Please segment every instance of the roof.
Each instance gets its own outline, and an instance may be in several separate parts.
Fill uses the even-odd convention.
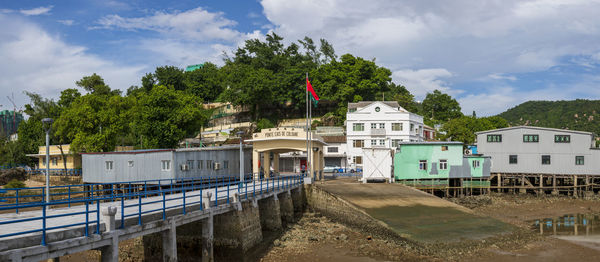
[[[83,155],[105,154],[132,154],[151,153],[162,152],[175,151],[175,149],[141,149],[137,150],[123,151],[103,152],[98,152],[80,153]]]
[[[323,138],[324,142],[329,143],[345,143],[346,141],[346,136],[323,136]]]
[[[398,145],[463,145],[463,142],[457,141],[433,141],[429,142],[425,141],[426,142],[399,142]]]
[[[348,103],[348,108],[362,108],[367,106],[373,103],[378,102],[383,103],[391,107],[396,108],[400,107],[400,106],[397,101],[359,101],[361,102],[353,103]]]
[[[549,128],[545,127],[527,126],[513,126],[515,127],[510,127],[491,130],[482,131],[474,133],[477,135],[496,132],[500,132],[515,129],[530,129],[537,130],[554,131],[572,133],[576,134],[593,135],[593,133],[585,131],[581,131],[564,129]]]
[[[175,151],[179,152],[200,151],[204,151],[225,150],[239,150],[240,147],[239,144],[230,144],[226,145],[210,147],[200,147],[184,148],[176,149]],[[252,148],[252,145],[245,144],[244,143],[243,148]]]

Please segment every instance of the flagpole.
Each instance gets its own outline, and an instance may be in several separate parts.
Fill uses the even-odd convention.
[[[310,176],[313,177],[314,177],[314,172],[313,159],[314,157],[312,151],[313,147],[313,143],[312,124],[312,101],[309,101],[309,142],[311,155],[310,170],[311,171]]]
[[[305,89],[306,97],[306,146],[307,150],[306,154],[307,154],[306,158],[305,169],[305,175],[307,175],[309,171],[308,165],[309,163],[309,152],[310,154],[309,145],[309,125],[308,121],[309,121],[308,115],[309,107],[308,86],[308,74],[306,71],[306,85]]]

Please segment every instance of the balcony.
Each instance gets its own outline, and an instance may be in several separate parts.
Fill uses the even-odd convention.
[[[386,130],[384,129],[371,129],[370,131],[370,135],[373,136],[386,136]]]

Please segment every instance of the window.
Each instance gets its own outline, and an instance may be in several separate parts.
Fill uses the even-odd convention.
[[[190,170],[194,168],[194,160],[188,160],[187,163],[188,167]]]
[[[228,165],[229,167],[228,163],[229,164],[227,160],[226,160],[224,161],[223,162],[223,169],[228,169]]]
[[[371,123],[371,129],[377,129],[377,123]]]
[[[327,150],[328,153],[337,153],[338,151],[338,147],[328,147]]]
[[[472,163],[472,167],[475,168],[479,168],[480,166],[480,161],[478,160],[473,160]]]
[[[414,129],[414,124],[410,124],[410,131],[412,132]]]
[[[353,140],[353,147],[358,148],[360,148],[364,147],[364,140]]]
[[[199,160],[197,161],[198,163],[198,167],[196,168],[201,169],[203,168],[203,160]]]
[[[447,170],[447,160],[439,160],[439,169],[442,170]]]
[[[375,111],[378,112],[380,112],[380,107],[375,107]]]
[[[393,139],[392,142],[392,147],[397,148],[402,140],[400,139]]]
[[[402,131],[403,127],[402,123],[392,123],[392,131]]]
[[[51,160],[51,165],[55,165],[54,166],[58,165],[58,158],[56,157],[52,157]]]
[[[385,123],[379,123],[379,128],[381,129],[385,129]]]
[[[231,105],[229,103],[226,108],[229,109],[231,108]]]
[[[427,160],[419,160],[419,170],[425,170],[426,172],[427,168]]]
[[[578,165],[584,165],[584,156],[576,156],[575,159],[575,164]]]
[[[353,126],[353,131],[364,131],[364,123],[354,123]]]
[[[487,135],[487,142],[502,142],[502,135]]]
[[[441,151],[448,151],[448,146],[441,146]]]
[[[355,156],[354,159],[355,157],[354,162],[356,164],[362,164],[362,156]]]
[[[161,170],[164,171],[169,171],[171,168],[171,161],[169,160],[161,160]]]
[[[370,146],[376,146],[377,144],[377,140],[371,140],[370,144],[372,145]]]
[[[551,163],[551,159],[550,155],[542,155],[541,159],[542,161],[542,165],[550,165]]]
[[[555,143],[570,143],[570,135],[555,135]]]
[[[206,168],[208,169],[212,169],[214,168],[212,160],[206,160]]]
[[[349,111],[351,113],[356,111],[356,108],[350,108]]]
[[[113,170],[113,161],[105,161],[106,170],[108,171]]]
[[[523,135],[523,142],[539,142],[539,135]]]
[[[133,167],[134,165],[134,161],[130,161],[132,160],[128,161],[128,165],[129,167]]]
[[[509,164],[517,164],[518,162],[518,156],[516,155],[509,155]]]
[[[381,139],[380,141],[379,139],[379,145],[381,146],[385,146],[385,140]]]

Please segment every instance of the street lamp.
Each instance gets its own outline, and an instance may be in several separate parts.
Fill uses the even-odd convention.
[[[239,152],[240,166],[239,164],[240,186],[244,181],[245,180],[244,173],[244,161],[243,148],[242,141],[243,143],[243,139],[242,135],[245,133],[243,131],[239,131],[235,133],[239,136]]]
[[[50,198],[49,179],[49,135],[53,121],[53,119],[51,118],[44,118],[43,120],[42,118],[43,127],[46,133],[46,161],[46,198],[45,196],[46,201],[44,202],[48,203],[50,202]]]

